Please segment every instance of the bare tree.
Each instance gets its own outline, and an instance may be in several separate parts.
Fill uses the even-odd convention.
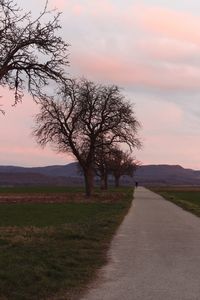
[[[41,109],[40,113],[36,115],[36,124],[33,133],[38,143],[44,147],[48,142],[53,146],[55,150],[62,152],[70,152],[75,156],[82,167],[85,179],[86,195],[90,196],[93,188],[95,160],[95,151],[100,148],[115,144],[122,143],[128,144],[131,149],[139,144],[139,140],[136,136],[139,126],[139,124],[135,117],[133,109],[130,103],[126,100],[117,86],[105,86],[99,85],[84,79],[79,80],[72,80],[66,84],[60,92],[58,100],[44,97],[41,103]]]
[[[121,176],[126,175],[133,177],[133,175],[137,168],[139,164],[139,162],[135,160],[136,159],[130,155],[132,154],[127,151],[125,152],[120,149],[117,147],[113,147],[110,151],[110,159],[108,163],[108,168],[110,173],[114,176],[115,182],[115,186],[118,187],[119,187],[119,183]]]
[[[107,190],[108,186],[108,176],[110,157],[110,146],[105,146],[102,142],[100,147],[95,151],[95,172],[96,176],[100,178],[100,186],[102,190]]]
[[[19,8],[14,0],[0,0],[0,86],[7,86],[14,91],[15,99],[15,103],[19,101],[23,96],[24,89],[27,89],[31,93],[33,97],[40,97],[41,89],[48,84],[50,79],[51,80],[59,82],[64,80],[64,66],[68,64],[67,55],[66,53],[68,46],[61,37],[57,35],[57,31],[60,27],[59,21],[60,13],[48,11],[47,6],[48,2],[47,0],[44,9],[37,18],[33,19],[30,12],[24,12]]]

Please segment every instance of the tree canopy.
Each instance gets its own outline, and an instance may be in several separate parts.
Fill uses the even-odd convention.
[[[96,175],[100,178],[101,188],[103,189],[107,189],[108,185],[108,175],[112,175],[114,178],[115,182],[115,186],[118,187],[121,176],[126,175],[132,177],[133,177],[134,173],[139,165],[139,162],[133,157],[131,152],[122,150],[118,145],[112,145],[108,147],[103,147],[99,149],[96,150],[95,159],[95,171]],[[140,147],[140,144],[138,144],[137,147]]]
[[[132,177],[133,177],[134,173],[138,167],[139,166],[139,162],[132,156],[130,152],[126,151],[122,151],[119,147],[112,147],[110,151],[110,158],[108,164],[108,168],[110,173],[114,176],[115,182],[115,186],[118,187],[119,185],[119,181],[121,177],[121,176],[126,175]]]
[[[63,81],[65,76],[64,66],[68,65],[67,53],[68,45],[57,33],[58,29],[60,29],[59,19],[60,13],[53,11],[48,11],[48,2],[47,0],[43,10],[34,20],[32,17],[31,12],[25,12],[19,8],[14,0],[0,0],[0,86],[7,86],[14,91],[15,98],[15,102],[18,102],[23,96],[23,92],[26,88],[33,97],[40,97],[40,95],[44,86],[48,85],[50,80],[58,82]]]
[[[127,101],[118,86],[108,86],[96,84],[85,79],[73,79],[65,84],[60,92],[57,99],[44,96],[41,102],[41,111],[36,115],[35,122],[35,127],[33,133],[38,143],[43,146],[50,143],[56,151],[72,153],[76,157],[82,168],[85,177],[86,189],[86,194],[90,195],[92,190],[95,164],[95,153],[98,149],[112,145],[124,143],[132,149],[140,146],[140,142],[137,136],[138,129],[140,125],[135,116],[132,105]]]

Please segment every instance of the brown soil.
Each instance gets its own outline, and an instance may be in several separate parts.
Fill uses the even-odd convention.
[[[95,194],[89,199],[85,197],[84,193],[76,193],[70,194],[72,193],[44,194],[30,194],[32,195],[26,194],[4,194],[0,195],[0,203],[10,204],[23,203],[74,203],[97,202],[108,203],[117,202],[123,199],[123,193],[113,193],[105,192],[103,193],[97,193]]]

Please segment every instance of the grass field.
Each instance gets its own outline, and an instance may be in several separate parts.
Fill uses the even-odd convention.
[[[191,212],[196,215],[200,217],[200,187],[159,187],[155,188],[150,189],[161,195],[166,199],[169,200],[174,203],[186,210]]]
[[[54,186],[42,186],[34,187],[28,186],[24,187],[18,186],[20,187],[0,187],[0,194],[36,194],[41,193],[45,194],[60,193],[71,193],[84,192],[84,188],[82,187],[72,187]]]
[[[133,190],[125,188],[115,191],[104,193],[102,197],[98,191],[96,193],[97,202],[92,199],[91,203],[84,199],[79,203],[73,203],[73,195],[78,193],[74,189],[66,191],[68,194],[68,203],[20,203],[7,203],[0,204],[0,299],[17,300],[52,299],[77,299],[87,285],[90,280],[95,277],[97,271],[107,260],[106,254],[111,238],[127,212],[131,203]],[[80,190],[76,199],[80,199]],[[14,197],[14,190],[12,190],[12,194]],[[20,189],[20,196],[22,192]]]

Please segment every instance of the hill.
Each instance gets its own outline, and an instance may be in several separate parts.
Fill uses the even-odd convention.
[[[63,165],[56,165],[41,167],[28,167],[8,166],[0,166],[0,173],[34,173],[41,174],[43,175],[57,177],[57,176],[72,177],[81,177],[80,173],[78,171],[77,163],[69,163],[71,164]]]
[[[135,176],[135,180],[138,180],[140,183],[145,184],[151,184],[172,185],[200,185],[200,171],[196,171],[191,169],[186,169],[178,165],[148,165],[144,166],[141,166],[136,172]]]
[[[0,185],[69,185],[79,185],[83,184],[83,177],[78,170],[77,164],[76,162],[65,165],[58,165],[42,167],[31,167],[33,168],[10,166],[0,166]],[[191,169],[186,169],[178,165],[146,165],[139,167],[135,174],[134,179],[127,176],[123,176],[122,181],[123,184],[133,184],[134,180],[144,185],[187,185],[200,185],[200,171],[196,171]]]
[[[29,167],[7,166],[0,166],[0,186],[11,186],[22,185],[20,186],[27,185],[31,186],[34,185],[55,185],[64,186],[81,185],[83,184],[83,180],[82,176],[78,173],[77,163],[72,163],[67,165],[61,166],[58,165],[42,167],[35,167],[27,168]]]

